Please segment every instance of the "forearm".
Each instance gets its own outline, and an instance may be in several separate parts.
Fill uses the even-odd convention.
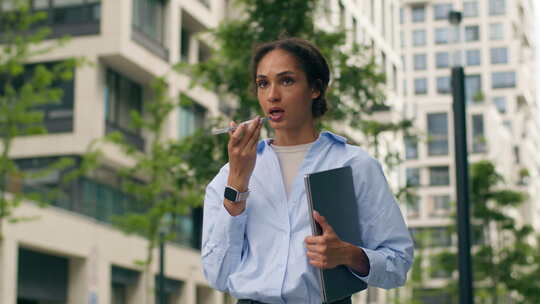
[[[348,243],[347,250],[346,261],[345,265],[356,272],[359,276],[366,276],[370,273],[370,268],[369,259],[363,249]]]

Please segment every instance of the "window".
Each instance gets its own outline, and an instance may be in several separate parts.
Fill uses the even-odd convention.
[[[505,14],[506,6],[505,0],[489,0],[489,14],[493,16],[494,15],[501,15]]]
[[[419,22],[424,22],[425,20],[425,6],[421,5],[416,5],[418,6],[412,6],[412,22],[416,23]]]
[[[409,219],[418,218],[420,215],[420,196],[412,194],[411,194],[407,202],[407,216]]]
[[[489,30],[490,40],[500,40],[504,39],[504,25],[501,23],[491,23],[490,26]]]
[[[451,90],[451,88],[450,77],[446,76],[441,76],[443,77],[437,77],[437,92],[440,94],[449,94]]]
[[[61,133],[73,131],[74,110],[74,86],[75,82],[74,78],[67,80],[63,80],[56,76],[54,80],[48,87],[49,90],[62,90],[62,96],[55,100],[52,99],[47,102],[43,101],[40,105],[27,109],[32,112],[41,112],[43,116],[42,125],[50,133]],[[66,71],[69,71],[65,65],[62,69],[63,62],[45,62],[43,63],[36,63],[24,65],[22,73],[11,80],[12,86],[17,90],[24,90],[25,86],[28,85],[28,81],[36,76],[38,69],[44,68],[50,73],[54,73],[54,70],[59,68]],[[1,77],[8,77],[3,72],[0,76],[0,96],[4,94],[4,81]]]
[[[466,26],[465,29],[465,41],[469,42],[478,41],[479,41],[480,37],[480,33],[478,24],[473,26]]]
[[[205,108],[190,100],[189,105],[184,105],[179,108],[179,130],[179,140],[187,136],[192,135],[195,131],[203,126],[206,113]],[[190,98],[183,94],[182,93],[181,98],[186,99]]]
[[[491,61],[492,64],[503,64],[508,63],[508,48],[504,47],[499,47],[501,48],[492,48],[490,49]]]
[[[426,44],[426,31],[424,30],[418,29],[420,30],[414,30],[413,33],[413,46],[422,46]]]
[[[416,78],[414,81],[415,89],[415,93],[416,95],[420,95],[427,94],[427,78]]]
[[[434,10],[434,19],[437,20],[444,20],[448,19],[449,15],[449,13],[452,9],[452,4],[450,3],[444,3],[442,4],[436,4],[433,6]]]
[[[134,111],[140,114],[142,113],[143,93],[142,87],[138,84],[110,69],[108,69],[106,73],[105,102],[105,114],[107,133],[118,131],[122,132],[126,140],[142,151],[144,147],[144,142],[138,128],[132,124],[131,112]]]
[[[447,52],[438,52],[435,54],[436,60],[436,67],[439,68],[445,68],[449,67],[449,53]]]
[[[411,187],[421,186],[420,185],[420,169],[418,168],[406,168],[406,186]]]
[[[431,113],[427,115],[428,141],[428,155],[432,156],[437,155],[448,155],[448,117],[447,113]]]
[[[412,136],[406,136],[404,137],[405,149],[405,159],[417,159],[418,157],[418,140],[416,137]]]
[[[477,153],[482,153],[486,152],[487,147],[486,143],[486,139],[484,133],[484,122],[482,113],[476,115],[472,115],[472,152]]]
[[[449,166],[437,166],[435,167],[430,167],[429,170],[430,185],[433,186],[445,186],[450,184],[449,170]]]
[[[450,28],[445,28],[436,28],[435,31],[435,43],[438,44],[445,44],[449,43],[450,39]]]
[[[430,228],[430,245],[433,247],[448,247],[452,245],[450,229],[447,227],[437,227],[433,228]]]
[[[183,26],[180,32],[181,32],[181,36],[180,43],[181,43],[180,48],[180,57],[182,61],[187,62],[189,61],[189,55],[190,43],[192,35],[192,32],[188,29],[184,27]]]
[[[425,54],[415,54],[414,57],[414,69],[417,70],[426,70],[427,68],[427,55]]]
[[[435,195],[431,197],[431,201],[432,205],[429,212],[429,216],[432,217],[436,218],[445,217],[449,216],[451,211],[450,196],[448,195]]]
[[[507,109],[507,106],[506,97],[500,96],[498,96],[493,98],[493,102],[499,113],[503,114],[506,113]]]
[[[478,1],[476,0],[472,1],[464,1],[463,6],[463,16],[466,17],[477,17],[479,14]]]
[[[399,16],[400,24],[404,24],[405,18],[404,9],[402,6],[399,11]]]
[[[478,99],[482,93],[481,79],[481,75],[466,75],[465,78],[465,95],[466,103],[469,104],[473,102],[477,102],[482,101]]]
[[[120,304],[128,304],[128,295],[132,293],[135,289],[140,277],[139,272],[129,269],[115,266],[111,266],[111,303]]]
[[[516,83],[516,76],[515,72],[511,71],[513,72],[493,72],[492,75],[492,87],[493,89],[500,88],[511,88],[515,87]]]
[[[164,41],[165,13],[165,1],[145,0],[133,0],[133,26],[138,32],[142,33],[159,45],[163,45]]]
[[[450,278],[452,273],[448,267],[448,262],[444,260],[444,256],[437,255],[433,255],[429,260],[430,261],[429,274],[431,278],[438,279],[445,279]],[[427,302],[422,302],[425,303]]]
[[[466,53],[466,64],[469,66],[476,66],[481,64],[481,55],[480,50],[478,50],[474,49],[476,50],[467,50]]]

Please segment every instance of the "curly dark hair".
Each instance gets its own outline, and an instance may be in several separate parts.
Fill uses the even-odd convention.
[[[270,52],[274,50],[279,49],[286,51],[294,56],[298,61],[301,68],[305,73],[310,86],[319,90],[320,94],[312,103],[312,114],[314,118],[321,117],[328,109],[325,95],[330,79],[330,70],[326,60],[317,47],[310,42],[300,38],[289,37],[261,44],[255,47],[252,55],[251,68],[252,84],[255,84],[258,65],[263,57]],[[254,92],[256,93],[257,87],[253,85]]]

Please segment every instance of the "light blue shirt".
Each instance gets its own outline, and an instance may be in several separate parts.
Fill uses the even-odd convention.
[[[352,169],[358,206],[360,232],[358,244],[368,256],[371,270],[366,277],[356,276],[370,285],[387,289],[402,286],[413,259],[413,243],[398,206],[389,188],[380,164],[359,147],[347,144],[344,138],[329,132],[323,132],[307,153],[292,186],[289,198],[287,197],[277,156],[271,147],[269,138],[258,143],[256,164],[249,185],[250,194],[244,213],[232,217],[223,206],[223,196],[230,165],[225,165],[207,187],[204,203],[202,258],[204,273],[211,286],[221,291],[229,293],[237,299],[249,299],[269,303],[304,303],[321,304],[320,289],[315,269],[308,261],[304,239],[312,234],[303,178],[305,174],[350,165]]]

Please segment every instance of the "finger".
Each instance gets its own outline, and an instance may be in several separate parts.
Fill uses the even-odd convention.
[[[313,216],[316,221],[321,227],[323,231],[323,234],[333,232],[333,230],[326,220],[326,218],[318,213],[318,212],[314,210],[313,212]]]
[[[255,130],[253,135],[248,142],[246,148],[250,150],[251,151],[255,150],[259,141],[260,136],[260,132],[262,128],[262,123],[259,123]]]
[[[319,254],[323,254],[325,253],[327,248],[326,246],[309,244],[310,245],[306,245],[307,252],[315,253]]]
[[[233,131],[232,132],[231,136],[230,141],[232,145],[238,145],[241,141],[244,136],[243,135],[245,127],[245,124],[239,124],[236,129]]]
[[[245,123],[245,133],[243,138],[242,139],[241,145],[244,147],[247,147],[248,143],[254,134],[258,126],[258,116],[247,123]]]
[[[325,244],[325,240],[323,236],[307,236],[305,240],[306,245],[318,245]]]

